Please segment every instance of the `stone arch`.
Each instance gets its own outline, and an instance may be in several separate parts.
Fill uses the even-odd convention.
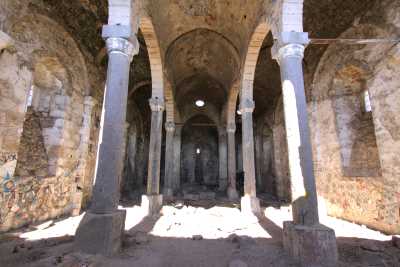
[[[213,30],[204,28],[197,28],[182,34],[169,44],[165,54],[165,60],[168,65],[168,76],[170,80],[174,82],[175,89],[175,97],[177,97],[179,86],[190,77],[194,77],[198,75],[207,75],[214,80],[218,81],[222,86],[225,92],[233,90],[232,86],[238,78],[240,63],[239,51],[231,41],[223,35]],[[204,57],[194,59],[190,56],[190,52],[201,49],[206,51]],[[186,42],[194,36],[200,41],[195,43],[197,46],[186,49],[188,42]],[[224,57],[227,61],[222,69],[220,61],[214,59],[223,52]],[[179,61],[177,61],[177,55],[181,56]],[[214,42],[206,41],[211,38]],[[224,96],[224,101],[226,96]]]
[[[49,17],[38,14],[31,14],[20,18],[16,19],[9,30],[11,36],[22,44],[20,49],[27,54],[31,62],[37,61],[37,58],[44,54],[45,54],[57,57],[62,65],[67,69],[70,74],[70,81],[72,90],[76,91],[83,95],[91,95],[91,88],[89,88],[88,73],[84,57],[75,41],[65,29]],[[48,29],[46,32],[39,29]],[[41,48],[43,46],[45,50]]]
[[[256,68],[257,63],[260,51],[264,40],[269,32],[269,28],[267,22],[262,21],[255,29],[251,37],[246,55],[244,60],[242,78],[240,95],[242,100],[245,99],[253,99],[253,94],[254,80]]]
[[[147,48],[149,57],[151,71],[152,81],[152,97],[157,97],[161,99],[165,99],[166,119],[173,122],[175,113],[174,104],[174,97],[172,92],[172,88],[168,80],[164,75],[163,62],[160,50],[159,43],[151,18],[147,16],[142,16],[140,19],[140,24],[139,26],[141,30],[146,43]]]
[[[185,125],[187,121],[196,116],[204,115],[205,116],[209,118],[215,124],[217,128],[221,128],[221,121],[218,115],[218,109],[211,105],[208,105],[204,110],[194,109],[190,111],[192,112],[184,112],[185,116],[182,117],[182,125]]]

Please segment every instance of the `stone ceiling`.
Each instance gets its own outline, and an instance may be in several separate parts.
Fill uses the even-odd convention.
[[[241,57],[246,48],[248,39],[262,13],[264,0],[239,0],[235,1],[225,0],[181,0],[147,0],[146,9],[153,18],[156,31],[160,39],[161,50],[165,53],[171,44],[184,34],[199,28],[206,29],[218,33],[231,43]],[[101,37],[101,27],[107,20],[107,0],[29,0],[29,6],[32,10],[47,15],[62,25],[74,37],[84,54],[99,59],[104,52],[104,43]],[[309,32],[311,37],[328,38],[334,38],[351,26],[355,18],[372,7],[376,0],[304,0],[305,31]],[[273,105],[277,96],[279,96],[279,70],[272,61],[268,52],[271,40],[266,40],[262,55],[259,61],[255,82],[255,97],[261,110]],[[149,68],[146,49],[135,58],[135,66],[131,81],[137,82],[151,78]],[[305,58],[306,66],[305,71],[307,76],[313,73],[327,46],[311,46],[307,49]],[[224,79],[228,80],[227,76],[232,75],[233,70],[227,71],[224,75],[224,61],[216,57],[221,64],[211,71],[220,75],[219,83],[224,85]],[[182,61],[186,61],[190,58],[196,58],[195,54],[183,56]],[[206,53],[207,46],[199,50],[201,54]],[[144,47],[144,41],[140,37],[142,45]],[[221,73],[215,70],[221,68]],[[214,42],[211,35],[210,42]],[[206,64],[198,68],[203,69]],[[209,94],[214,94],[211,89]],[[208,55],[214,57],[212,53]],[[180,70],[179,66],[175,69]]]

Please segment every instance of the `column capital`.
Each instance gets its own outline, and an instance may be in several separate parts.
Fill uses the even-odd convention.
[[[171,121],[167,121],[165,124],[165,130],[168,132],[174,132],[175,130],[175,123]]]
[[[150,107],[153,112],[160,112],[164,111],[165,107],[164,100],[157,97],[156,97],[149,99],[149,103]]]
[[[126,55],[129,59],[131,62],[132,60],[134,55],[138,54],[139,50],[139,46],[138,41],[136,37],[131,39],[131,41],[123,38],[117,37],[111,37],[106,39],[106,46],[108,53],[109,54],[114,53],[118,53]]]
[[[242,114],[247,113],[253,113],[253,112],[255,108],[255,103],[252,99],[248,98],[244,99],[243,99],[240,104],[240,111]]]
[[[275,40],[275,42],[272,48],[272,57],[279,62],[281,59],[289,57],[304,58],[304,51],[309,42],[308,32],[281,32]]]
[[[235,133],[236,131],[236,124],[234,123],[228,123],[226,127],[227,132],[230,133]]]

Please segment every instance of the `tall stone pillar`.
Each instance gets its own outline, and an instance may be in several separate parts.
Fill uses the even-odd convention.
[[[301,262],[302,266],[337,266],[337,251],[335,234],[333,230],[319,224],[317,194],[313,167],[312,150],[309,131],[307,105],[306,101],[302,63],[304,55],[305,46],[308,42],[308,34],[301,32],[282,32],[273,49],[275,59],[277,59],[281,69],[282,88],[284,107],[284,112],[291,181],[293,222],[284,222],[284,247],[296,258]]]
[[[259,200],[256,196],[256,188],[255,165],[254,146],[253,123],[253,112],[255,107],[254,100],[247,98],[241,99],[240,109],[242,116],[242,140],[243,158],[244,180],[244,195],[241,200],[241,209],[243,213],[257,215],[261,213],[260,204]]]
[[[173,176],[173,188],[174,192],[178,191],[180,187],[180,183],[181,163],[181,137],[183,125],[177,125],[176,123],[175,127],[174,140],[173,145],[174,143],[174,148],[173,153],[174,151]]]
[[[236,145],[235,138],[236,128],[236,124],[232,123],[231,123],[227,125],[227,126],[228,156],[228,185],[227,194],[229,199],[231,200],[235,200],[239,198],[239,195],[237,191],[236,184]]]
[[[149,102],[152,113],[151,120],[151,127],[149,149],[148,175],[147,178],[147,194],[142,197],[142,207],[146,215],[157,215],[162,205],[162,196],[160,193],[160,168],[161,156],[162,134],[162,125],[164,108],[164,100],[157,97],[149,99]]]
[[[227,134],[225,130],[225,126],[219,130],[219,183],[219,191],[224,192],[226,191],[228,186],[227,169]]]
[[[119,251],[121,244],[121,238],[124,230],[125,218],[125,211],[118,210],[120,184],[122,169],[122,157],[124,132],[126,117],[128,88],[130,65],[134,54],[137,54],[139,48],[136,37],[133,43],[124,38],[116,37],[111,37],[106,39],[106,44],[109,57],[106,88],[105,89],[102,116],[95,183],[93,191],[92,204],[77,229],[75,241],[76,248],[87,253],[110,255]]]
[[[165,126],[166,134],[166,139],[165,160],[165,172],[164,189],[163,191],[165,196],[173,196],[174,192],[173,180],[174,178],[174,142],[175,126],[174,122],[168,121],[170,122],[166,122]]]

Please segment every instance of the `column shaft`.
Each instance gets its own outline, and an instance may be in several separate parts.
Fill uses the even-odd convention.
[[[306,99],[304,87],[304,82],[302,66],[302,61],[304,53],[304,44],[284,44],[279,49],[279,62],[281,69],[284,109],[289,159],[289,166],[291,178],[291,187],[293,206],[293,219],[295,224],[314,225],[319,223],[317,196],[313,166],[312,151],[308,121],[308,116]]]
[[[104,97],[102,116],[102,124],[100,136],[95,185],[93,191],[93,197],[90,209],[91,213],[109,213],[115,211],[118,205],[120,184],[123,162],[122,154],[124,139],[123,141],[126,116],[129,75],[130,65],[132,57],[132,52],[125,53],[120,50],[133,50],[133,46],[127,40],[120,38],[110,38],[106,40],[109,51],[109,57],[106,87]]]
[[[168,122],[165,124],[166,134],[166,138],[165,159],[165,171],[164,190],[164,194],[169,195],[173,195],[173,191],[174,185],[173,187],[174,180],[173,182],[174,176],[174,142],[175,124],[172,122]]]
[[[256,184],[254,154],[254,143],[253,126],[253,122],[252,113],[254,109],[254,102],[250,99],[244,99],[241,104],[242,122],[242,140],[243,158],[244,180],[244,191],[245,195],[252,197],[256,197]]]
[[[181,163],[181,140],[182,126],[180,125],[176,125],[174,137],[174,155],[173,160],[174,158],[173,169],[173,187],[174,191],[178,190],[180,187],[180,183]]]
[[[233,123],[227,126],[227,130],[228,152],[228,191],[227,191],[229,199],[237,199],[239,196],[237,192],[236,183],[236,144],[235,139],[236,125]]]
[[[161,153],[162,131],[162,125],[164,106],[164,100],[157,98],[153,98],[149,100],[149,101],[152,112],[151,123],[151,128],[149,148],[149,154],[147,186],[147,195],[158,195],[160,192],[160,169]]]
[[[219,133],[219,184],[219,189],[220,191],[224,191],[226,190],[228,185],[227,166],[227,135],[224,128]]]

